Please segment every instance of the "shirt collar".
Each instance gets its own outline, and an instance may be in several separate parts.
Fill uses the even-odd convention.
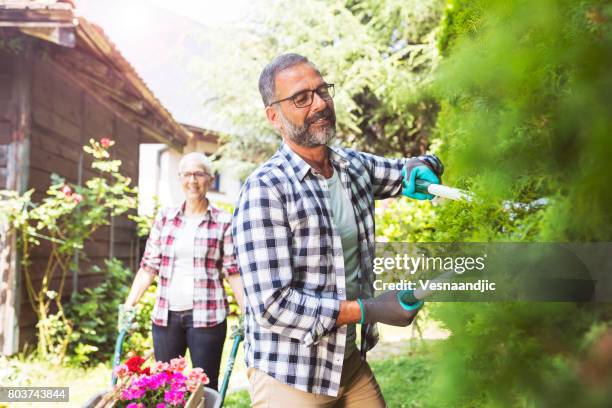
[[[295,152],[283,141],[279,150],[280,154],[287,160],[298,179],[302,182],[307,173],[315,170],[303,159]],[[328,147],[329,156],[332,163],[343,169],[349,165],[349,161],[345,157],[344,153],[340,148],[334,147]]]
[[[209,201],[207,210],[204,216],[211,219],[216,222],[219,211],[220,210],[216,207]],[[173,220],[179,216],[184,214],[186,203],[184,200],[181,206],[175,208],[170,214],[169,220]]]

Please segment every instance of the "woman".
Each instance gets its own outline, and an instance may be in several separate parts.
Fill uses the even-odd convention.
[[[195,152],[184,155],[179,164],[179,179],[186,199],[180,208],[167,208],[160,210],[152,227],[141,263],[125,304],[126,309],[134,307],[155,278],[159,277],[156,301],[152,315],[153,325],[153,344],[156,361],[166,361],[184,355],[188,347],[193,367],[201,367],[210,379],[209,387],[217,388],[221,356],[227,328],[226,323],[228,304],[223,286],[222,275],[227,278],[239,305],[243,311],[243,289],[233,250],[230,214],[211,205],[205,196],[213,180],[210,162],[204,154]]]

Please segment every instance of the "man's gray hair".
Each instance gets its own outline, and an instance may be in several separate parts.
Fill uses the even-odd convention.
[[[212,164],[210,160],[204,153],[198,152],[191,152],[183,155],[179,163],[179,172],[185,163],[191,161],[196,161],[204,167],[205,171],[212,175],[214,174],[212,168]]]
[[[281,71],[302,63],[306,63],[312,66],[315,70],[319,70],[305,57],[295,53],[287,53],[276,56],[263,70],[260,75],[258,84],[260,93],[265,107],[267,107],[274,101],[276,89],[275,88],[275,76]]]

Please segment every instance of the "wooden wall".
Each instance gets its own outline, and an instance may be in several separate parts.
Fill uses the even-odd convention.
[[[90,169],[91,161],[81,148],[92,138],[111,137],[116,143],[111,150],[114,157],[122,161],[121,172],[132,179],[135,186],[138,180],[139,130],[125,122],[92,94],[70,78],[68,74],[51,63],[38,60],[34,64],[32,80],[29,187],[36,189],[35,199],[40,199],[50,184],[50,174],[55,172],[73,183],[79,183],[79,171],[83,182],[95,175]],[[80,260],[77,281],[79,290],[99,284],[105,277],[91,272],[92,265],[103,265],[103,260],[113,256],[123,260],[126,265],[134,267],[137,263],[137,240],[134,223],[124,216],[113,219],[112,227],[100,228],[87,243],[83,252],[86,258]],[[28,303],[24,287],[22,293],[20,328],[20,342],[28,341],[31,345],[34,338],[35,317]],[[46,258],[46,246],[44,244],[32,253],[32,268],[34,279],[40,279]],[[65,295],[69,296],[73,287],[73,281],[70,275],[65,285]]]
[[[8,153],[8,147],[12,140],[11,135],[11,124],[9,119],[7,110],[11,101],[11,81],[13,70],[11,60],[7,54],[0,54],[0,189],[7,189],[7,175]]]
[[[24,193],[27,187],[29,152],[31,85],[32,70],[28,58],[30,51],[25,42],[24,52],[18,57],[14,53],[0,52],[0,188]],[[0,354],[11,354],[18,351],[19,311],[20,300],[19,281],[19,267],[16,236],[8,224],[0,222]]]

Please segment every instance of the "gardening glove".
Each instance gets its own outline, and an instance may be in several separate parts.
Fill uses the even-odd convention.
[[[402,194],[408,197],[419,200],[431,200],[434,196],[430,194],[421,192],[417,192],[416,181],[421,180],[436,184],[441,184],[441,177],[444,171],[444,167],[440,160],[434,155],[422,155],[415,158],[409,159],[402,170],[402,183],[403,187]]]
[[[237,325],[233,326],[231,335],[230,336],[232,339],[238,336],[239,336],[244,339],[244,315],[240,315],[239,318]]]
[[[404,291],[387,291],[376,297],[363,300],[364,314],[364,319],[365,323],[373,323],[377,322],[394,326],[406,327],[410,324],[424,302],[420,301],[407,303],[401,303],[400,298]]]
[[[133,323],[135,316],[136,312],[134,307],[129,308],[122,304],[118,308],[118,316],[117,329],[119,332],[123,330],[129,330]]]

